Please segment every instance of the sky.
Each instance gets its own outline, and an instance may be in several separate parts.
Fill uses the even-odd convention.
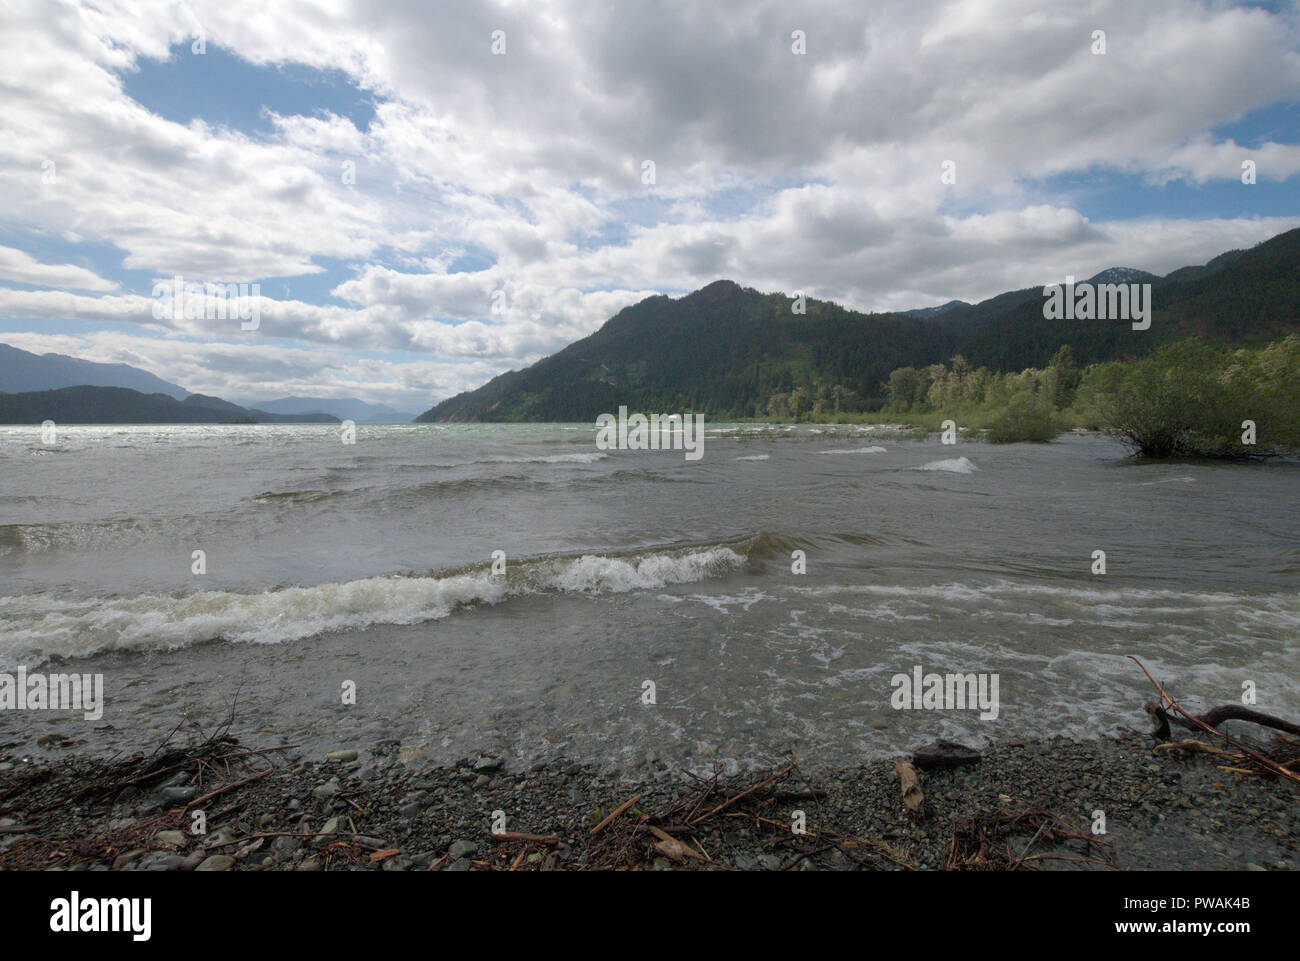
[[[719,279],[881,311],[931,306],[1128,266],[1164,273],[1300,226],[1300,17],[1298,4],[1146,0],[903,2],[423,2],[419,0],[72,3],[8,0],[0,9],[0,343],[144,368],[191,390],[245,403],[292,395],[349,396],[414,412],[587,336],[620,309],[653,294],[681,295]],[[258,284],[256,330],[236,317],[170,316],[158,310],[160,285],[180,275],[186,283]]]

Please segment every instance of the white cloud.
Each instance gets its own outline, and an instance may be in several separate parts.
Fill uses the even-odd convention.
[[[432,5],[406,0],[352,4],[215,2],[133,4],[106,1],[92,5],[11,3],[0,39],[0,105],[8,130],[0,142],[0,184],[9,223],[124,251],[122,268],[224,282],[318,276],[326,259],[350,265],[331,303],[264,296],[256,338],[207,322],[154,320],[151,297],[118,289],[83,266],[40,264],[19,248],[0,248],[0,277],[56,290],[0,292],[0,313],[34,320],[116,321],[112,350],[165,351],[161,345],[212,341],[206,357],[276,376],[243,351],[293,350],[294,368],[338,384],[366,352],[405,351],[434,396],[557,350],[649,292],[689,290],[723,276],[766,290],[800,290],[863,309],[899,309],[959,297],[971,300],[1059,275],[1119,264],[1166,271],[1296,226],[1296,218],[1166,216],[1110,223],[1086,218],[1068,196],[1043,196],[1045,177],[1107,171],[1159,184],[1239,180],[1241,159],[1256,159],[1261,184],[1300,174],[1300,146],[1268,141],[1252,146],[1210,136],[1212,128],[1300,94],[1297,15],[1212,2],[1100,0],[1083,7],[1014,0],[870,4],[626,3],[605,9],[575,2]],[[273,134],[262,139],[197,121],[182,125],[155,116],[125,95],[120,75],[143,57],[190,56],[189,39],[201,28],[209,47],[223,47],[253,63],[341,69],[379,100],[368,130],[339,115],[271,116]],[[470,274],[449,272],[462,252],[491,264]],[[1107,30],[1107,55],[1089,52],[1097,27]],[[491,54],[494,29],[507,31],[507,55]],[[806,31],[807,55],[792,54],[790,32]],[[940,183],[940,164],[957,163],[957,185]],[[642,161],[654,160],[657,183],[641,183]],[[399,398],[413,388],[374,372]],[[491,312],[497,290],[510,309]],[[180,363],[164,352],[150,367]]]
[[[72,264],[47,264],[38,262],[24,251],[9,247],[0,246],[0,279],[38,286],[71,288],[81,290],[106,291],[119,289],[118,283],[103,279],[93,271]]]

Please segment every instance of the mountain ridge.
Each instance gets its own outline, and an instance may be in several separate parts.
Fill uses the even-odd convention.
[[[276,415],[256,409],[242,407],[214,397],[191,393],[183,402],[162,393],[147,394],[127,388],[80,385],[50,390],[0,394],[0,424],[40,424],[47,420],[68,424],[200,424],[257,423],[338,423],[338,419],[325,414],[293,415]]]
[[[95,362],[56,353],[36,354],[0,342],[0,392],[11,393],[52,390],[65,387],[86,386],[119,387],[135,390],[146,394],[161,393],[182,401],[190,392],[147,371],[127,364]]]
[[[722,279],[676,299],[656,294],[618,312],[596,331],[528,367],[500,374],[478,388],[438,402],[415,419],[419,422],[492,421],[585,421],[624,405],[644,411],[699,412],[722,419],[761,416],[771,395],[816,385],[834,392],[836,410],[871,410],[884,399],[884,383],[894,368],[935,364],[960,353],[970,364],[1000,371],[1046,366],[1059,347],[1068,344],[1081,364],[1140,356],[1173,339],[1193,335],[1227,343],[1255,343],[1295,331],[1300,312],[1300,228],[1277,235],[1246,251],[1227,251],[1199,267],[1183,267],[1163,277],[1133,268],[1109,268],[1095,275],[1096,282],[1151,283],[1155,305],[1151,331],[1135,331],[1124,321],[1065,321],[1044,317],[1042,285],[1005,292],[974,305],[950,306],[937,316],[854,312],[828,301],[806,300],[806,314],[793,314],[791,297],[749,289]]]

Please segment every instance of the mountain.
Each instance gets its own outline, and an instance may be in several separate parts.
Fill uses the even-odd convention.
[[[13,393],[48,390],[83,385],[127,388],[147,394],[161,393],[178,400],[184,399],[189,392],[146,371],[124,364],[99,363],[52,353],[40,355],[0,343],[0,392]]]
[[[257,408],[245,408],[216,397],[198,394],[192,394],[183,400],[183,405],[195,407],[225,415],[227,419],[273,423],[336,423],[339,419],[323,412],[316,412],[305,414],[280,414]]]
[[[358,424],[409,423],[416,417],[413,413],[399,411],[387,405],[370,403],[354,398],[322,398],[288,397],[275,400],[259,402],[253,405],[258,409],[279,414],[303,414],[319,412],[330,414],[341,420],[351,420]]]
[[[1300,329],[1300,228],[1272,238],[1247,251],[1230,251],[1201,267],[1183,268],[1163,278],[1132,268],[1111,268],[1096,275],[1096,283],[1151,283],[1152,323],[1148,330],[1136,331],[1124,320],[1074,320],[1044,317],[1043,285],[1007,292],[973,305],[947,305],[936,315],[858,313],[828,302],[808,300],[805,315],[793,314],[789,296],[762,293],[722,280],[676,300],[658,294],[622,310],[592,334],[525,369],[502,374],[477,389],[444,400],[419,416],[416,421],[589,421],[622,405],[645,412],[702,412],[715,419],[762,416],[772,395],[803,389],[821,393],[836,410],[862,410],[880,405],[889,373],[902,366],[923,367],[962,354],[970,364],[1004,372],[1046,366],[1061,345],[1069,344],[1078,363],[1143,356],[1165,343],[1191,335],[1228,344],[1261,343]]]
[[[1103,284],[1138,283],[1152,282],[1160,279],[1158,275],[1138,269],[1129,267],[1113,267],[1104,270],[1087,279],[1088,283],[1099,285]]]
[[[127,388],[92,386],[83,385],[52,390],[14,393],[0,393],[0,424],[38,424],[50,419],[61,424],[157,424],[270,422],[337,423],[337,419],[325,414],[299,415],[278,415],[237,406],[213,397],[190,395],[183,403],[163,393],[146,394]]]
[[[932,318],[941,316],[962,308],[968,308],[974,306],[962,300],[952,300],[944,304],[934,307],[913,309],[901,312],[909,316],[921,318]]]
[[[894,368],[923,359],[926,364],[951,356],[955,341],[944,325],[899,314],[864,315],[827,302],[807,300],[805,314],[794,314],[789,296],[762,293],[722,280],[677,300],[655,295],[621,311],[596,332],[524,370],[501,374],[479,389],[446,400],[420,416],[419,421],[589,420],[622,404],[648,411],[703,411],[717,417],[752,417],[771,394],[821,377],[838,383],[845,404],[871,395]]]

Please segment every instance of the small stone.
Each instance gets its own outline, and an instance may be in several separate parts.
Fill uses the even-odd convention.
[[[471,856],[477,852],[478,848],[477,844],[473,842],[464,840],[459,840],[452,843],[449,849],[450,855],[455,859],[459,859]]]
[[[186,838],[183,832],[172,830],[165,830],[157,833],[154,839],[160,843],[172,846],[183,846],[186,842]]]
[[[328,799],[340,793],[342,787],[335,781],[330,781],[317,786],[312,791],[313,796],[319,799]]]
[[[202,872],[229,871],[235,864],[235,859],[228,855],[213,855],[208,857],[196,867],[195,871]]]
[[[143,870],[152,871],[176,871],[181,869],[186,859],[179,855],[162,852],[155,852],[156,857],[152,855],[142,861],[140,866]]]
[[[138,848],[123,853],[114,859],[112,870],[122,870],[129,864],[147,852],[142,848]]]
[[[322,827],[319,833],[323,835],[332,835],[338,832],[342,822],[340,817],[336,816],[327,820]],[[333,839],[330,837],[319,837],[314,840],[317,845],[324,845],[330,843]]]
[[[349,762],[357,760],[358,756],[358,750],[341,750],[330,752],[325,755],[325,760],[333,762]]]

